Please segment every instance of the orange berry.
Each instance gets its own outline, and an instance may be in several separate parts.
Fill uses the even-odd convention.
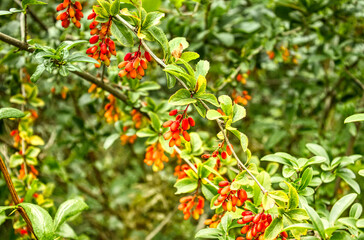
[[[183,131],[183,135],[184,139],[188,142],[190,141],[190,136],[187,131]]]

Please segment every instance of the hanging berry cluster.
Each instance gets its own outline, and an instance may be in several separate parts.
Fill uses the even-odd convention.
[[[231,190],[229,181],[222,181],[219,183],[220,189],[219,187],[218,193],[221,195],[215,200],[214,205],[216,206],[220,206],[218,205],[222,204],[222,208],[226,211],[231,211],[235,212],[237,207],[235,206],[240,207],[244,204],[247,199],[247,194],[245,190],[243,189],[235,190]]]
[[[270,214],[266,214],[263,212],[255,215],[250,211],[244,211],[242,214],[242,218],[237,221],[238,224],[247,224],[241,228],[241,234],[245,234],[245,238],[243,237],[239,237],[235,240],[244,240],[242,239],[250,240],[254,239],[259,240],[264,240],[264,233],[267,227],[271,224],[272,220],[272,216]],[[282,232],[281,235],[282,239],[285,240],[288,236],[286,232]]]
[[[164,150],[160,143],[155,143],[150,146],[147,149],[145,157],[144,162],[149,166],[153,165],[153,171],[155,171],[155,172],[163,169],[164,167],[164,163],[162,162],[167,162],[169,161],[168,157],[164,154]]]
[[[96,20],[97,15],[94,11],[88,16],[88,20],[94,19],[90,26],[89,26],[91,30],[89,34],[93,36],[89,39],[90,44],[94,44],[94,46],[89,48],[86,52],[89,56],[93,58],[99,62],[99,64],[95,64],[95,67],[98,68],[101,66],[101,61],[103,61],[106,66],[110,66],[110,61],[111,55],[116,56],[116,51],[115,42],[110,38],[111,32],[112,18],[110,17],[106,23],[101,23],[100,30],[96,27],[100,24]]]
[[[144,58],[142,58],[142,54],[140,50],[140,44],[137,52],[131,53],[127,53],[124,58],[124,61],[119,64],[117,68],[122,69],[119,73],[119,77],[125,77],[134,79],[136,78],[140,80],[145,75],[145,71],[148,67],[147,62],[149,62],[152,60],[150,55],[147,51],[145,52],[144,53]]]
[[[123,145],[125,145],[129,143],[130,144],[134,144],[137,138],[137,135],[136,134],[132,135],[131,136],[126,134],[122,134],[120,137],[121,143]],[[127,131],[128,127],[126,126],[123,127],[124,132]]]
[[[185,196],[187,197],[182,197],[180,200],[180,204],[178,207],[179,210],[183,212],[185,221],[186,220],[188,220],[192,213],[192,217],[196,220],[198,220],[201,214],[202,215],[204,212],[204,203],[205,201],[203,197],[201,196]]]
[[[190,136],[188,132],[186,131],[195,126],[195,122],[193,118],[191,117],[187,117],[187,110],[189,106],[188,104],[185,110],[184,110],[182,114],[177,114],[179,110],[175,109],[171,111],[170,110],[169,116],[173,116],[177,115],[175,120],[175,121],[171,120],[164,122],[163,125],[164,128],[170,128],[170,130],[166,132],[163,136],[165,140],[169,140],[170,138],[169,145],[171,147],[175,146],[180,146],[181,144],[181,139],[180,135],[181,133],[183,137],[188,143],[190,140]]]
[[[244,105],[244,106],[248,104],[248,101],[250,101],[252,97],[249,95],[248,91],[244,90],[243,92],[242,90],[242,95],[237,94],[236,90],[234,90],[232,94],[232,97],[234,101],[234,103],[240,104]]]
[[[190,169],[192,168],[187,164],[182,164],[184,165],[179,165],[175,167],[174,175],[178,177],[178,179],[182,179],[188,176],[185,171],[189,170]]]
[[[222,218],[224,215],[225,214],[220,215],[218,214],[214,214],[212,218],[210,219],[206,219],[204,223],[204,224],[209,226],[211,228],[217,228],[218,224],[220,223]]]
[[[63,11],[61,10],[67,9],[66,11],[58,15],[56,19],[62,21],[62,27],[64,28],[68,28],[70,24],[70,19],[78,29],[79,27],[80,29],[81,25],[80,21],[83,17],[82,8],[81,2],[77,1],[73,4],[71,0],[65,0],[57,6],[56,10],[59,11]]]
[[[104,108],[105,110],[105,112],[104,117],[105,117],[107,122],[110,123],[115,122],[119,120],[119,115],[120,111],[118,107],[116,102],[116,98],[111,94],[110,93],[108,97],[109,103],[106,104]]]
[[[218,158],[219,156],[220,155],[222,159],[226,159],[227,157],[232,155],[232,149],[227,145],[224,151],[224,142],[221,143],[219,143],[218,148],[218,149],[213,152],[212,155],[208,154],[205,154],[201,156],[201,158],[206,159],[210,158],[211,156],[215,158]],[[220,164],[219,160],[218,163],[219,164]],[[232,144],[231,147],[233,148]]]

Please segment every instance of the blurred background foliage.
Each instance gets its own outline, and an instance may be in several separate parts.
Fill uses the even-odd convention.
[[[344,119],[355,113],[364,111],[364,84],[361,79],[364,75],[364,14],[364,2],[355,0],[234,0],[230,1],[214,0],[191,1],[187,0],[156,1],[144,0],[144,7],[149,11],[158,10],[167,14],[161,25],[168,38],[185,37],[190,44],[189,50],[199,53],[201,58],[210,61],[211,69],[207,79],[210,90],[218,95],[242,96],[247,109],[247,118],[238,126],[249,138],[249,146],[257,163],[259,158],[271,153],[283,151],[298,157],[310,156],[305,144],[312,142],[322,145],[332,157],[354,154],[363,154],[364,138],[360,124],[344,124]],[[103,106],[108,102],[104,92],[88,93],[89,84],[71,75],[66,78],[45,73],[38,83],[39,96],[45,103],[44,107],[36,108],[39,116],[34,123],[34,132],[46,141],[39,157],[39,179],[50,193],[44,206],[51,212],[63,201],[74,196],[83,196],[90,208],[70,224],[81,239],[144,239],[166,218],[170,219],[169,223],[157,233],[154,239],[192,239],[197,230],[203,227],[203,221],[212,213],[206,212],[199,221],[184,221],[181,213],[176,210],[178,199],[173,188],[176,178],[173,173],[178,160],[171,156],[163,171],[155,172],[143,162],[146,147],[144,139],[137,139],[133,144],[116,141],[107,150],[105,141],[111,134],[134,136],[135,124],[130,115],[131,107],[118,101],[121,110],[119,123],[114,125],[105,122]],[[63,40],[89,39],[88,21],[83,17],[81,30],[71,27],[64,30],[55,19],[58,1],[49,0],[47,5],[30,7],[44,27],[32,18],[28,18],[30,42],[56,48]],[[0,107],[9,106],[10,97],[19,93],[22,79],[34,72],[36,65],[29,54],[25,54],[0,41]],[[147,96],[156,102],[164,104],[157,113],[165,117],[169,109],[165,102],[176,89],[167,89],[165,75],[155,62],[144,79],[160,83],[162,91],[150,91],[140,97],[143,102]],[[9,132],[17,127],[17,121],[4,121],[0,126],[0,154],[6,157],[15,152]],[[194,113],[197,129],[207,146],[215,145],[214,134],[218,132],[217,126]],[[0,16],[0,31],[20,40],[19,14]],[[349,187],[344,182],[336,181],[321,189],[318,195],[328,200],[342,196]],[[0,239],[16,239],[11,222],[0,219]],[[117,84],[117,62],[115,58],[107,72],[108,79]],[[0,178],[0,203],[8,203],[8,192],[4,181]],[[14,1],[2,0],[0,4],[1,11],[19,7]],[[102,71],[89,64],[84,70],[100,77]],[[94,1],[84,1],[84,15],[89,15]],[[119,60],[131,50],[117,46]],[[356,173],[362,166],[362,162],[357,160],[356,165],[349,167]],[[242,91],[247,91],[252,100],[245,99]],[[87,43],[77,47],[79,51],[85,51]],[[364,189],[362,177],[358,175],[360,187]],[[153,45],[159,55],[158,45]],[[148,123],[142,120],[142,127]],[[36,109],[30,105],[26,109]]]

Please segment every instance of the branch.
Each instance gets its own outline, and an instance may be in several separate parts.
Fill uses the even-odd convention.
[[[27,13],[29,13],[31,17],[35,20],[44,31],[48,31],[48,30],[47,26],[43,23],[35,13],[28,7],[27,9]],[[21,1],[17,0],[13,0],[17,3],[18,6],[22,7],[22,5]]]
[[[232,151],[233,154],[238,163],[238,166],[246,171],[258,185],[263,193],[267,193],[267,191],[259,182],[255,177],[241,161],[234,150],[233,149],[227,136],[220,120],[216,120],[217,123],[224,136],[225,141]],[[164,68],[166,67],[166,64],[152,52],[148,45],[146,44],[144,40],[141,40],[142,46],[161,67]],[[124,19],[118,15],[116,15],[116,18],[120,21],[127,27],[134,32],[135,35],[137,35],[137,32],[135,28]],[[174,76],[182,86],[186,89],[190,91],[190,90],[182,80],[177,77]],[[201,100],[200,101],[203,106],[207,110],[211,109]]]
[[[11,195],[13,201],[15,205],[18,205],[20,203],[19,198],[15,189],[12,181],[5,164],[3,160],[0,155],[0,169],[4,176],[5,180],[6,183]],[[28,227],[35,237],[38,240],[37,236],[35,234],[33,229],[32,224],[27,214],[24,210],[23,208],[19,207],[17,209],[22,216],[25,221],[26,222]]]
[[[128,101],[128,97],[123,93],[119,91],[97,79],[97,78],[86,72],[84,72],[72,71],[72,73],[80,77],[85,80],[94,84],[108,92],[114,95],[114,96],[122,101],[126,102]],[[36,50],[32,47],[32,46],[28,44],[18,40],[0,32],[0,40],[9,44],[17,47],[21,50],[23,50],[32,53]]]

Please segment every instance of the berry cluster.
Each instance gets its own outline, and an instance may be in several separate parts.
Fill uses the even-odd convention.
[[[147,62],[149,62],[152,60],[150,55],[147,51],[145,52],[144,53],[144,58],[142,58],[142,54],[139,47],[138,51],[137,51],[133,53],[127,53],[124,58],[124,61],[119,64],[117,68],[122,69],[119,73],[119,77],[125,77],[134,79],[136,78],[141,79],[145,75],[145,71],[148,67]]]
[[[164,163],[162,162],[167,162],[169,161],[168,157],[164,154],[164,150],[160,143],[155,143],[150,146],[147,149],[145,157],[144,162],[149,166],[153,165],[153,171],[157,172],[158,171],[163,169],[164,167]]]
[[[175,167],[174,175],[178,177],[178,179],[182,179],[186,177],[187,177],[187,175],[185,171],[186,171],[192,168],[187,164],[182,164],[184,165],[179,165]]]
[[[235,240],[241,240],[245,239],[250,240],[254,239],[259,240],[263,240],[264,238],[264,233],[267,227],[271,224],[272,220],[272,216],[270,214],[260,213],[259,213],[255,215],[250,211],[244,211],[242,214],[242,218],[237,221],[238,224],[247,224],[241,228],[241,234],[245,234],[245,238],[243,237],[239,237]],[[285,240],[288,236],[286,232],[282,232],[281,235],[283,240]]]
[[[273,60],[275,56],[275,52],[273,51],[266,51],[266,55],[267,54],[269,59],[272,60]]]
[[[187,197],[182,197],[180,200],[180,204],[178,207],[179,210],[183,212],[185,221],[186,220],[188,220],[192,213],[192,217],[196,220],[198,220],[201,214],[202,215],[204,212],[204,203],[205,201],[203,197],[201,196],[185,196]]]
[[[246,71],[248,72],[242,74],[238,74],[236,78],[237,81],[243,83],[241,84],[246,84],[246,80],[249,76],[250,74],[250,70]]]
[[[77,1],[73,4],[71,0],[65,0],[57,6],[56,10],[59,11],[63,11],[61,10],[67,9],[66,11],[58,15],[56,19],[62,21],[62,27],[64,28],[68,28],[70,24],[70,18],[74,25],[78,28],[82,27],[79,21],[83,18],[82,7],[81,2]]]
[[[94,46],[89,48],[86,52],[89,56],[93,58],[99,62],[99,64],[95,64],[95,67],[98,68],[101,66],[101,61],[103,61],[107,67],[110,65],[110,61],[111,55],[116,56],[116,51],[115,42],[110,38],[111,32],[112,18],[110,17],[108,22],[102,23],[100,29],[96,27],[100,24],[96,20],[97,15],[94,11],[88,16],[88,20],[94,19],[90,26],[89,26],[91,30],[89,34],[93,36],[89,39],[90,44],[94,44]]]
[[[104,108],[105,109],[105,113],[104,116],[105,117],[107,122],[110,123],[115,122],[119,120],[119,115],[120,111],[118,107],[117,108],[116,98],[111,94],[107,97],[109,101],[110,102],[106,104]]]
[[[239,207],[243,205],[247,199],[247,194],[245,190],[243,189],[235,190],[231,190],[230,187],[230,183],[227,181],[221,181],[219,184],[220,189],[219,187],[218,193],[221,195],[215,200],[214,205],[216,206],[220,206],[218,205],[222,204],[222,208],[226,211],[231,211],[235,212],[236,210],[236,206]]]
[[[236,91],[234,90],[232,94],[232,97],[234,101],[234,103],[239,103],[245,106],[246,105],[249,103],[247,102],[251,100],[251,97],[246,90],[242,91],[242,95],[238,95]]]
[[[225,215],[224,214],[220,215],[216,214],[215,213],[211,219],[206,219],[204,223],[204,224],[209,226],[211,228],[217,228],[218,224],[221,222],[221,218]]]
[[[188,105],[182,114],[177,114],[179,110],[175,109],[171,111],[170,110],[169,116],[173,116],[177,115],[175,120],[175,121],[171,120],[164,122],[163,125],[164,128],[170,128],[170,130],[166,132],[163,136],[165,140],[169,140],[170,138],[169,145],[171,147],[175,146],[180,146],[181,144],[181,140],[180,133],[186,141],[190,142],[190,136],[188,132],[186,131],[195,126],[195,122],[193,118],[191,117],[187,117],[186,113],[189,105]]]
[[[134,122],[134,126],[137,130],[138,129],[141,127],[142,123],[142,117],[143,117],[142,113],[141,113],[135,109],[134,108],[131,112],[132,120]]]
[[[218,158],[219,156],[220,155],[222,159],[226,159],[227,157],[232,155],[232,149],[227,145],[224,151],[224,142],[221,143],[219,143],[218,148],[218,149],[213,152],[212,155],[208,154],[205,154],[201,156],[201,158],[206,159],[210,158],[211,156],[215,158]],[[233,148],[232,144],[231,147]]]
[[[30,169],[29,174],[33,179],[36,179],[39,174],[38,170],[37,169],[36,170],[34,166],[30,165]],[[25,168],[27,167],[24,163],[23,165],[22,163],[21,168],[19,171],[18,179],[22,179],[21,180],[25,178],[26,176],[25,172]]]
[[[120,137],[120,138],[122,145],[126,145],[127,143],[132,144],[134,144],[137,138],[137,136],[135,133],[134,135],[122,134]],[[123,129],[124,133],[125,132],[127,131],[129,127],[128,126],[124,126]]]
[[[21,140],[21,138],[19,134],[19,131],[17,130],[12,130],[10,133],[11,137],[12,136],[14,140],[14,147],[18,148],[16,147],[18,147]]]

